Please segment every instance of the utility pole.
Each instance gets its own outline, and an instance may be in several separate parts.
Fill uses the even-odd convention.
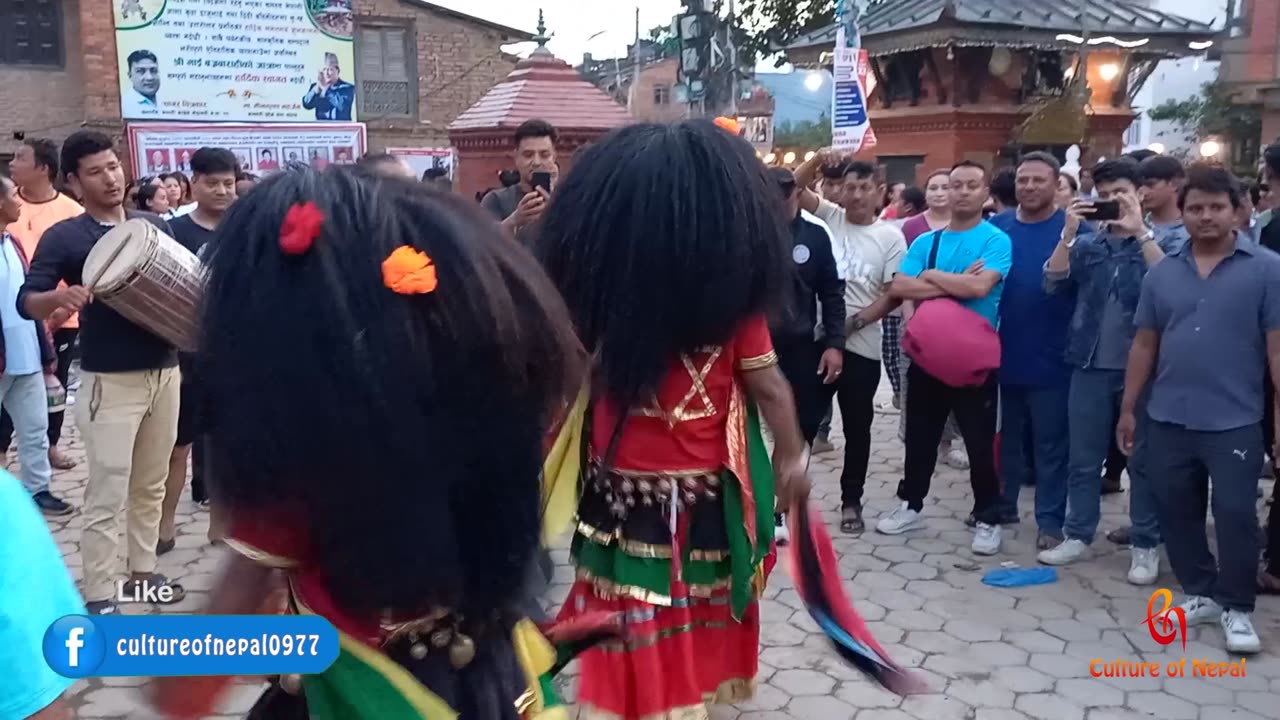
[[[635,38],[633,46],[632,58],[633,66],[633,75],[630,90],[628,94],[627,108],[629,115],[633,110],[633,106],[641,75],[640,28],[640,7],[635,7]]]
[[[736,6],[735,0],[728,0],[728,19],[726,25],[726,39],[728,48],[729,70],[729,116],[736,119],[738,114],[738,99],[739,93],[738,72],[739,74],[737,51],[734,36],[737,27]]]

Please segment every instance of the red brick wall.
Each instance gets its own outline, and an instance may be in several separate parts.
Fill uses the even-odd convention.
[[[494,29],[461,20],[403,0],[356,0],[355,7],[358,15],[362,16],[412,21],[417,41],[419,113],[418,122],[396,121],[368,121],[370,150],[378,150],[391,146],[441,147],[449,145],[446,126],[508,74],[515,65],[502,55],[500,46],[519,40]]]
[[[79,51],[81,26],[81,1],[88,6],[100,4],[107,8],[106,15],[108,24],[111,16],[107,0],[64,0],[62,7],[63,19],[63,41],[65,60],[62,68],[36,68],[0,65],[0,153],[11,155],[21,143],[11,136],[16,132],[24,132],[30,138],[45,137],[60,141],[80,126],[85,117],[84,69]]]

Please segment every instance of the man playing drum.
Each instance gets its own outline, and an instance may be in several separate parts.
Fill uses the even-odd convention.
[[[186,596],[181,586],[156,573],[156,549],[170,453],[176,441],[180,381],[175,347],[100,302],[92,302],[88,288],[95,279],[83,277],[85,261],[97,241],[128,218],[143,218],[168,235],[170,227],[156,215],[124,210],[125,174],[110,137],[92,130],[72,133],[62,147],[61,160],[71,190],[82,197],[86,214],[56,224],[43,235],[18,298],[18,311],[27,318],[44,319],[59,310],[81,313],[82,383],[75,409],[76,421],[84,441],[89,469],[83,504],[82,550],[86,607],[91,614],[115,613],[117,597],[145,598],[173,604]],[[127,519],[127,555],[131,577],[117,589],[118,557],[122,517]]]

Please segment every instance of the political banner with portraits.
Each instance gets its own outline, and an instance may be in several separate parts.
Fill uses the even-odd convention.
[[[239,158],[242,171],[259,175],[269,174],[293,164],[304,164],[321,169],[331,164],[354,164],[366,151],[366,129],[361,123],[301,124],[192,124],[130,123],[127,130],[132,172],[135,178],[177,171],[190,174],[190,158],[201,147],[216,147],[230,149]]]
[[[112,0],[116,32],[122,117],[129,120],[221,122],[353,122],[356,118],[354,72],[352,0]]]

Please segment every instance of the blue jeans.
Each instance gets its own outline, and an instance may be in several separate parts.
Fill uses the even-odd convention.
[[[1100,518],[1101,473],[1114,432],[1124,385],[1124,370],[1077,369],[1073,374],[1069,393],[1068,412],[1070,451],[1068,485],[1068,504],[1064,529],[1067,537],[1091,543],[1095,537]],[[1148,422],[1145,394],[1139,401],[1136,413],[1138,424],[1133,452],[1128,463],[1130,482],[1130,540],[1132,547],[1148,549],[1160,545],[1160,535],[1156,500],[1146,469]]]
[[[1011,517],[1017,517],[1017,504],[1021,486],[1031,477],[1035,478],[1035,516],[1039,532],[1062,537],[1067,505],[1069,439],[1068,432],[1068,385],[1059,387],[1041,388],[1017,386],[1001,386],[1000,395],[1001,421],[1000,446],[1000,468],[1005,512]]]
[[[50,490],[51,467],[48,456],[49,447],[47,391],[42,371],[29,374],[17,375],[5,374],[0,377],[0,397],[4,408],[13,420],[20,464],[20,475],[23,486],[33,495]]]

